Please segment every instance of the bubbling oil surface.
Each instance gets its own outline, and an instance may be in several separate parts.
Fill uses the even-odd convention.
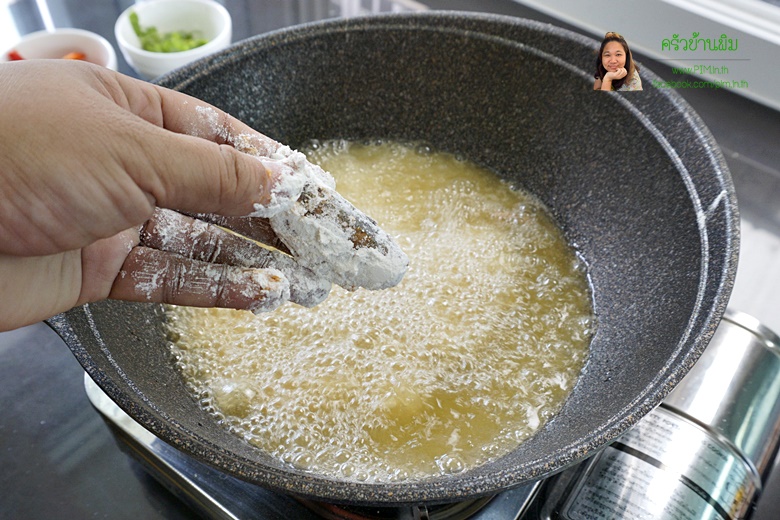
[[[410,268],[401,284],[389,290],[347,292],[335,286],[328,300],[311,310],[291,304],[260,317],[243,311],[171,307],[169,313],[174,355],[187,384],[202,406],[236,434],[292,466],[337,478],[373,482],[393,482],[461,472],[512,451],[557,412],[574,385],[586,359],[593,326],[591,302],[585,270],[544,207],[533,197],[514,189],[491,172],[449,155],[395,143],[367,144],[330,142],[313,144],[306,155],[336,177],[339,192],[372,217],[398,241],[410,258]]]

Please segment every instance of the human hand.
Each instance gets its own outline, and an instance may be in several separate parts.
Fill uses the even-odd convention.
[[[162,246],[154,239],[160,208],[174,208],[184,212],[240,216],[273,208],[274,214],[288,207],[303,188],[285,181],[296,175],[284,161],[263,159],[278,145],[232,117],[193,98],[84,63],[32,61],[0,65],[0,268],[0,331],[28,324],[84,303],[108,297],[140,301],[271,310],[296,292],[280,270],[258,270],[266,261],[231,261],[218,264],[210,256],[186,255]],[[182,245],[198,245],[192,235],[186,235],[188,221],[176,220],[178,228],[156,237],[170,244],[178,237]],[[251,141],[256,158],[235,149],[236,137]],[[331,282],[320,280],[310,287],[324,299]],[[257,246],[244,240],[241,253],[257,255]],[[202,237],[221,236],[219,228],[209,225]]]
[[[608,71],[605,75],[605,79],[609,79],[611,81],[615,80],[619,80],[623,78],[627,75],[627,70],[624,68],[619,68],[614,71]]]

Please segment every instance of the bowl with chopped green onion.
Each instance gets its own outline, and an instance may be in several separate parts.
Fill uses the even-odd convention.
[[[130,66],[144,79],[150,80],[193,61],[225,48],[231,43],[232,31],[232,22],[228,11],[220,4],[212,0],[153,0],[133,5],[122,13],[115,24],[115,34],[121,53]]]

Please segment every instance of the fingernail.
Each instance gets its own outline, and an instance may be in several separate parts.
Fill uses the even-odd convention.
[[[282,272],[275,269],[248,269],[241,274],[247,278],[243,282],[242,296],[252,300],[246,308],[254,313],[269,312],[274,310],[290,299],[290,288],[289,281]]]
[[[261,157],[256,158],[262,165],[266,172],[265,185],[261,187],[261,200],[253,205],[254,211],[248,216],[253,217],[269,218],[280,212],[290,208],[300,196],[306,181],[305,176],[299,175],[289,166],[282,161]]]

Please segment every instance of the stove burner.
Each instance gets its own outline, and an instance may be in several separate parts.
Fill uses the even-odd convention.
[[[86,393],[90,401],[106,422],[123,450],[143,466],[148,473],[195,511],[203,518],[226,520],[463,520],[519,520],[527,511],[541,486],[542,480],[504,491],[494,496],[450,504],[401,507],[384,507],[340,506],[298,498],[272,491],[238,479],[197,461],[157,438],[125,413],[85,374],[84,379]]]
[[[110,426],[121,447],[142,464],[149,473],[203,517],[230,520],[498,520],[570,517],[566,510],[574,506],[580,512],[596,508],[599,517],[639,517],[649,510],[709,511],[719,508],[738,512],[738,518],[748,518],[762,485],[766,483],[778,450],[777,432],[780,422],[779,393],[768,391],[780,372],[779,338],[751,317],[732,311],[725,316],[701,360],[656,410],[649,413],[640,424],[585,463],[571,467],[549,481],[539,481],[503,491],[493,496],[451,504],[398,507],[343,506],[299,499],[248,483],[209,467],[160,440],[127,415],[85,374],[85,389],[91,402]],[[738,435],[747,423],[756,434],[747,440]],[[695,457],[686,457],[681,466],[676,459],[681,446]],[[660,495],[647,492],[660,486],[668,492]],[[738,382],[729,387],[723,392],[723,381]],[[721,402],[698,398],[714,396]]]
[[[472,518],[491,501],[494,497],[486,497],[473,500],[468,500],[456,503],[436,505],[420,505],[392,507],[345,506],[305,500],[298,500],[305,506],[320,517],[326,520],[464,520]]]

